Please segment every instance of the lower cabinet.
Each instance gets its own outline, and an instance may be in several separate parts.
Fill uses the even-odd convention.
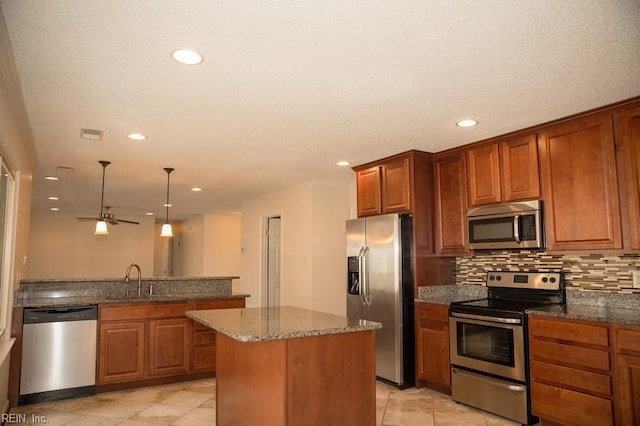
[[[444,305],[427,303],[416,303],[416,367],[417,387],[427,386],[446,393],[451,394],[451,381],[449,347],[448,306]]]
[[[105,385],[157,379],[200,373],[214,374],[216,359],[216,334],[214,330],[188,319],[185,315],[185,311],[192,310],[233,308],[241,308],[245,306],[245,298],[233,298],[197,301],[140,303],[99,305],[98,385]]]
[[[533,414],[543,419],[543,425],[547,422],[566,425],[621,425],[625,426],[640,425],[640,327],[616,325],[605,323],[562,319],[535,315],[529,317],[529,336],[530,342],[532,405]]]
[[[138,380],[144,378],[144,345],[145,321],[127,321],[116,323],[105,323],[100,325],[100,347],[98,371],[98,383],[108,383],[124,381]]]
[[[621,424],[626,425],[640,425],[640,327],[615,326],[615,339],[616,359],[618,379],[618,390],[619,400],[618,407],[620,412]]]

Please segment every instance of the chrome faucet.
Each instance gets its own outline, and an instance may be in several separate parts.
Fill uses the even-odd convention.
[[[130,280],[130,272],[132,268],[136,268],[137,270],[138,289],[137,294],[139,298],[141,295],[141,270],[138,264],[132,263],[128,266],[124,280],[125,283],[128,283]]]

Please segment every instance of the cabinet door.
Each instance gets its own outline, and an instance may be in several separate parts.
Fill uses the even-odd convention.
[[[121,382],[142,379],[144,374],[144,320],[135,322],[113,323],[104,323],[100,325],[100,340],[98,376],[98,384]]]
[[[189,363],[189,354],[188,321],[185,317],[184,318],[170,319],[153,320],[149,321],[149,375],[161,375],[185,373],[188,371]]]
[[[450,391],[451,382],[450,369],[448,316],[448,306],[424,303],[417,303],[416,310],[417,379],[427,381],[431,385],[443,391]]]
[[[380,166],[375,166],[367,169],[358,171],[356,179],[357,189],[357,203],[358,217],[382,214],[381,195],[381,175]]]
[[[500,149],[502,185],[502,201],[508,202],[510,201],[540,198],[540,184],[538,160],[537,139],[535,134],[534,134],[500,142]]]
[[[621,416],[625,425],[636,425],[640,424],[640,357],[620,354],[617,357],[618,365],[619,401],[619,405]]]
[[[548,250],[594,249],[618,249],[622,247],[621,236],[619,203],[611,116],[607,114],[572,121],[547,128],[540,133],[538,143],[543,184]]]
[[[407,212],[411,210],[411,184],[410,163],[409,158],[404,158],[383,165],[381,169],[382,175],[382,213],[392,213]]]
[[[629,225],[630,243],[632,249],[640,249],[640,106],[621,113],[618,121],[622,138],[623,151],[622,165],[624,168],[624,184],[626,188],[627,200],[627,209],[629,216]]]
[[[436,233],[437,243],[436,248],[438,254],[462,254],[467,252],[467,224],[466,220],[467,210],[467,204],[465,160],[465,156],[463,151],[439,155],[435,157],[437,229]]]
[[[469,203],[471,206],[475,206],[501,202],[500,176],[498,147],[497,143],[471,148],[467,152]]]

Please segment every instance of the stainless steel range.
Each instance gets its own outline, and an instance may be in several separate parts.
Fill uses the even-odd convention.
[[[483,409],[525,424],[533,424],[536,420],[531,414],[528,363],[527,326],[525,310],[542,305],[564,303],[565,297],[560,274],[548,272],[494,272],[487,272],[488,298],[452,303],[449,311],[451,368],[452,372],[452,396],[453,400]]]

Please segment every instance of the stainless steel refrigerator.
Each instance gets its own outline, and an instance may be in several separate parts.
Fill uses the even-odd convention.
[[[413,254],[411,217],[390,214],[350,220],[346,223],[347,265],[347,315],[351,318],[365,319],[382,323],[382,328],[376,332],[376,375],[381,379],[398,387],[413,386],[415,375],[413,293]]]

